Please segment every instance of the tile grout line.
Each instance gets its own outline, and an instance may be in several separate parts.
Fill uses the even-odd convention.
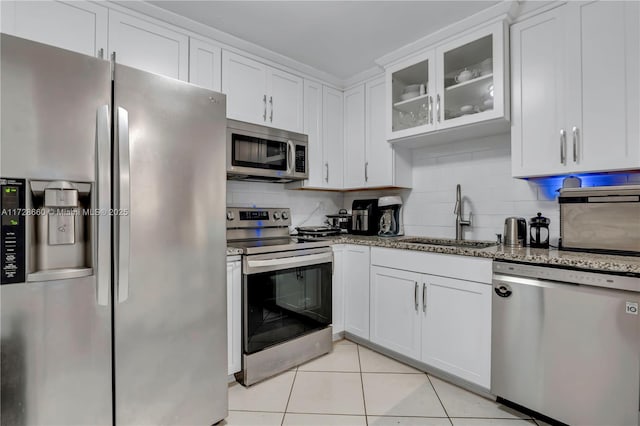
[[[298,371],[298,367],[296,367],[293,380],[291,386],[290,393],[288,398],[287,401],[281,422],[281,426],[283,426],[286,415],[288,408],[289,403],[292,396],[294,386]]]
[[[429,374],[425,373],[424,373],[426,376],[428,380],[430,385],[431,385],[433,390],[441,405],[447,417],[452,425],[453,425],[453,422],[450,417],[447,410],[442,401],[435,387],[432,382],[430,377]]]
[[[361,384],[363,403],[364,408],[365,422],[366,426],[369,426],[367,412],[366,402],[364,388],[362,369],[360,357],[360,345],[356,345],[357,354],[358,354],[359,371],[361,380]]]

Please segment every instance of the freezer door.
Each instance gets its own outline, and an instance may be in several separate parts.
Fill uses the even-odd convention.
[[[168,78],[117,65],[115,71],[115,136],[114,199],[117,208],[130,210],[116,219],[114,233],[114,278],[115,399],[116,425],[161,424],[212,424],[227,416],[226,270],[225,211],[226,198],[225,163],[226,99],[223,95]]]
[[[76,278],[0,285],[1,425],[112,425],[111,307],[109,303],[110,271],[108,218],[92,218],[91,233],[103,231],[94,241],[91,263],[92,275]],[[2,34],[1,39],[1,97],[0,176],[25,179],[27,188],[32,180],[68,180],[91,183],[94,204],[99,198],[109,200],[109,179],[99,182],[98,176],[109,170],[109,114],[111,94],[110,64],[105,61]],[[34,272],[34,234],[33,217],[25,216],[27,249],[25,266],[27,273]],[[26,189],[25,208],[32,209],[31,191]],[[98,259],[96,245],[97,240],[106,253]],[[102,169],[96,165],[99,153],[103,154]],[[96,188],[106,182],[106,193]]]

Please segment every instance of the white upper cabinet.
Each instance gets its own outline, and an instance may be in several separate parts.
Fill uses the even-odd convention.
[[[343,148],[343,92],[324,86],[323,91],[323,156],[324,160],[323,169],[323,187],[330,189],[343,189],[343,163],[344,159]]]
[[[266,65],[223,50],[222,87],[222,92],[227,95],[227,117],[238,120],[261,124],[265,124],[267,117],[267,97],[266,90],[267,82]]]
[[[215,91],[221,92],[221,73],[222,67],[221,60],[221,48],[215,45],[192,37],[189,41],[189,82]]]
[[[344,159],[345,163],[344,174],[344,188],[356,188],[365,186],[365,89],[365,85],[361,84],[344,92]]]
[[[512,139],[512,173],[515,178],[573,173],[637,169],[640,165],[639,99],[640,5],[636,2],[593,1],[589,2],[571,2],[512,26],[511,31],[512,44],[513,108]]]
[[[415,146],[507,131],[509,118],[508,63],[508,46],[506,22],[501,20],[447,41],[419,55],[387,68],[387,138],[402,145]]]
[[[305,186],[320,188],[324,186],[324,163],[323,140],[323,88],[322,84],[306,80],[304,82],[304,126],[303,133],[308,134],[308,156],[309,178],[305,183]]]
[[[343,188],[343,119],[342,115],[343,107],[343,95],[341,91],[335,90],[313,81],[304,80],[304,124],[303,133],[308,135],[309,149],[308,155],[309,179],[286,184],[288,188],[296,189],[303,188],[339,190]]]
[[[38,42],[88,55],[107,58],[107,39],[108,9],[95,3],[86,1],[72,1],[68,2],[54,1],[0,1],[2,20],[2,32]]]
[[[129,66],[181,80],[188,81],[189,53],[189,39],[187,35],[171,28],[166,23],[161,25],[116,11],[109,10],[109,30],[108,45],[110,54],[116,52],[116,62]]]
[[[386,139],[385,130],[385,78],[382,76],[363,84],[356,86],[346,91],[344,95],[345,157],[345,176],[344,189],[351,189],[383,187],[411,187],[411,166],[410,153],[401,149],[393,149]]]
[[[566,108],[565,101],[565,65],[566,51],[564,19],[565,8],[557,8],[515,25],[511,27],[512,93],[513,112],[512,119],[512,164],[514,176],[531,176],[549,173],[562,173],[564,165],[560,160],[563,155],[563,140],[566,136],[561,135]]]
[[[398,147],[393,148],[387,140],[385,130],[386,78],[382,76],[365,84],[365,97],[366,101],[365,110],[365,174],[364,187],[399,187],[410,188],[412,184],[412,167],[410,151]]]
[[[302,133],[304,125],[303,119],[304,103],[304,83],[302,78],[267,66],[258,62],[224,50],[223,54],[222,77],[222,90],[227,96],[227,114],[228,118],[255,123]]]
[[[584,172],[638,168],[640,164],[639,102],[640,98],[640,69],[639,65],[640,5],[636,2],[595,1],[591,2],[571,2],[567,3],[569,21],[566,25],[570,35],[568,55],[570,67],[567,74],[569,107],[566,122],[568,138],[567,161],[574,171]]]
[[[304,108],[303,101],[303,94],[304,88],[303,79],[299,77],[289,73],[275,69],[269,67],[268,74],[269,112],[268,125],[272,127],[291,130],[300,133],[303,131],[303,112]]]

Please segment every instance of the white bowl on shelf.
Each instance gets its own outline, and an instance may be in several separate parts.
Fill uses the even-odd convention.
[[[460,112],[464,114],[467,114],[473,111],[474,110],[474,106],[472,105],[465,105],[460,108]]]
[[[415,97],[419,96],[419,91],[415,91],[413,92],[409,92],[405,93],[400,96],[401,101],[404,101],[415,98]]]
[[[406,86],[403,92],[406,93],[418,92],[419,93],[420,88],[420,84],[414,84]]]

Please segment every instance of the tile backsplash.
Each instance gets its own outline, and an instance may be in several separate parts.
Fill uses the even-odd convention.
[[[342,207],[343,195],[337,192],[286,190],[284,184],[235,181],[227,181],[227,205],[243,207],[291,207],[292,221],[292,231],[296,226],[307,225],[322,225],[326,219],[325,215],[336,213]]]
[[[520,216],[526,218],[527,222],[539,212],[551,219],[550,230],[551,244],[557,244],[559,235],[559,207],[557,201],[557,190],[562,184],[562,177],[533,180],[516,179],[511,177],[510,138],[508,133],[479,139],[456,142],[441,146],[420,148],[413,151],[413,189],[399,191],[346,193],[343,206],[350,208],[353,199],[395,194],[401,195],[405,203],[404,215],[405,233],[409,235],[455,238],[455,218],[454,209],[457,183],[462,187],[464,220],[472,212],[472,226],[464,228],[464,239],[496,240],[496,233],[503,233],[504,219],[509,216]],[[640,183],[640,174],[618,174],[604,177],[583,177],[583,186]]]

